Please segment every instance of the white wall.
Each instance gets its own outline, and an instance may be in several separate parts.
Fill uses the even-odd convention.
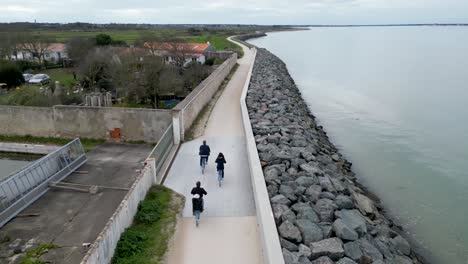
[[[283,257],[277,229],[274,220],[273,212],[271,206],[263,173],[250,120],[246,103],[246,97],[249,86],[254,63],[252,63],[243,91],[240,102],[242,119],[246,141],[246,145],[249,165],[256,209],[258,229],[260,233],[263,259],[265,264],[285,264]],[[254,51],[254,59],[256,54],[256,48]]]

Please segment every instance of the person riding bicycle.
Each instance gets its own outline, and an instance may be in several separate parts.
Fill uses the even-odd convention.
[[[200,161],[200,165],[202,168],[203,159],[205,159],[205,164],[207,164],[209,155],[210,155],[210,147],[206,144],[206,140],[203,140],[203,144],[201,145],[199,149]]]
[[[194,195],[198,194],[202,204],[202,210],[200,211],[203,211],[203,204],[204,206],[203,197],[205,195],[207,195],[207,193],[205,189],[201,187],[201,185],[200,181],[197,181],[196,183],[196,187],[195,187],[191,190],[191,194]]]
[[[219,154],[216,160],[215,159],[215,163],[217,163],[217,169],[218,173],[220,173],[222,178],[224,178],[224,165],[226,162],[225,158],[223,154],[224,153],[219,153]]]

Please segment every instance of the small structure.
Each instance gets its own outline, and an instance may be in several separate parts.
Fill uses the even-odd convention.
[[[92,93],[85,95],[85,104],[86,106],[99,107],[111,107],[112,105],[112,94],[109,92],[105,93]]]

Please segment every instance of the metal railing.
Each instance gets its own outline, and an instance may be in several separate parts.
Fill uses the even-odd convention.
[[[157,144],[149,155],[148,158],[153,158],[155,159],[156,169],[156,177],[158,182],[161,182],[161,179],[163,175],[161,175],[160,171],[171,149],[174,144],[173,125],[171,123],[170,125],[164,133]]]
[[[15,216],[45,193],[49,188],[49,182],[57,182],[69,175],[87,161],[84,149],[78,137],[64,146],[45,156],[12,175],[0,180],[0,228]]]

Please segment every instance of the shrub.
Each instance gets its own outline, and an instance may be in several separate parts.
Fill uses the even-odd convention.
[[[106,46],[111,44],[112,43],[112,39],[110,35],[106,34],[97,34],[95,40],[96,38],[96,45],[102,46]]]
[[[8,87],[14,87],[19,86],[23,83],[25,82],[22,73],[18,67],[14,64],[9,62],[0,62],[0,83],[6,83]]]
[[[127,229],[122,235],[117,244],[115,252],[114,259],[124,259],[130,257],[143,251],[144,247],[143,245],[145,241],[149,238],[148,234],[139,230],[131,229]]]
[[[215,59],[216,58],[210,58],[205,60],[205,65],[211,66],[214,65]]]
[[[222,59],[216,58],[214,62],[215,65],[219,65],[223,63],[224,61]]]
[[[83,101],[82,96],[78,94],[71,94],[69,95],[63,94],[60,96],[60,100],[63,105],[71,105],[75,104],[78,105],[82,103]]]
[[[41,68],[44,66],[34,61],[20,60],[16,60],[18,61],[15,61],[16,66],[18,67],[21,72],[31,71],[43,69]]]
[[[60,104],[60,100],[55,97],[46,95],[44,92],[40,91],[38,87],[26,86],[20,89],[11,92],[6,96],[2,96],[0,99],[0,104],[11,105],[33,106],[44,107]]]

